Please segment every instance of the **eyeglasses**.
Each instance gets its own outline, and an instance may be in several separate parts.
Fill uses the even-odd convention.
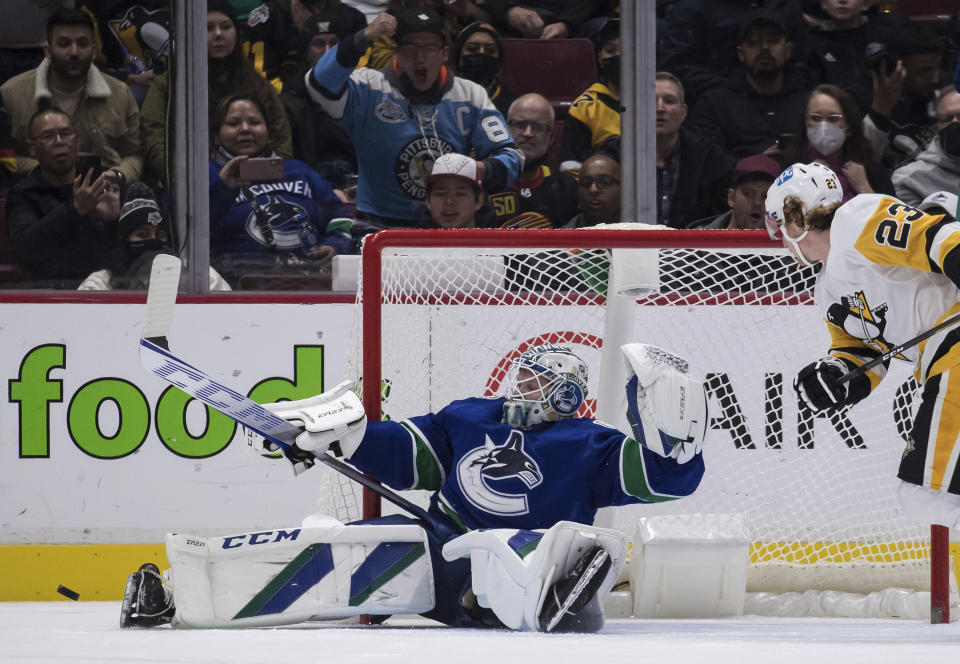
[[[62,128],[57,130],[52,130],[44,132],[32,138],[31,140],[48,144],[53,143],[58,137],[63,141],[67,141],[76,136],[76,131],[72,128]]]
[[[937,115],[936,120],[937,124],[945,124],[950,123],[956,121],[960,122],[960,112],[955,113],[943,115]]]
[[[549,131],[551,127],[547,124],[538,122],[532,122],[520,120],[508,120],[508,126],[516,132],[521,133],[525,131],[528,127],[535,133],[543,134]]]
[[[610,176],[602,175],[597,177],[585,176],[579,178],[578,185],[583,188],[588,189],[595,185],[600,190],[608,189],[616,184],[620,184],[620,180],[617,179]]]
[[[837,124],[843,120],[844,120],[844,115],[840,114],[823,115],[814,113],[815,114],[809,114],[807,117],[810,122],[817,123],[823,122],[825,121],[831,124]]]
[[[441,50],[443,46],[431,45],[425,45],[409,44],[399,47],[397,50],[398,53],[406,57],[414,57],[418,55],[422,55],[427,58],[436,56]]]

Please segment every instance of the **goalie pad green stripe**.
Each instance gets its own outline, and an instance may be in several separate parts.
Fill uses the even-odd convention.
[[[445,479],[443,470],[426,437],[409,421],[405,420],[399,423],[406,428],[411,435],[414,445],[415,482],[413,486],[408,487],[412,490],[438,490],[443,486]]]
[[[626,493],[648,502],[663,502],[674,500],[679,496],[664,495],[655,493],[649,486],[647,479],[646,469],[640,444],[632,438],[626,438],[622,446],[621,455],[621,486]]]

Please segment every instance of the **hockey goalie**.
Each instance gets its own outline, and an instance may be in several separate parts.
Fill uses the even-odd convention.
[[[574,416],[587,396],[587,366],[571,349],[549,344],[528,349],[514,361],[506,397],[457,399],[439,411],[399,421],[367,422],[361,403],[349,383],[309,399],[268,404],[267,409],[304,430],[285,454],[301,472],[318,456],[336,452],[357,469],[398,490],[419,489],[433,491],[426,519],[398,514],[344,525],[332,517],[313,515],[296,527],[209,538],[170,534],[166,541],[171,568],[164,579],[155,565],[146,564],[128,578],[121,616],[121,627],[162,625],[189,628],[269,626],[366,614],[379,622],[394,614],[419,614],[451,626],[507,628],[519,630],[595,632],[604,625],[603,601],[621,571],[629,542],[621,532],[591,526],[600,507],[674,500],[695,492],[705,471],[701,451],[708,415],[703,383],[688,373],[686,361],[662,349],[640,343],[622,346],[630,377],[626,385],[630,435],[600,421]]]

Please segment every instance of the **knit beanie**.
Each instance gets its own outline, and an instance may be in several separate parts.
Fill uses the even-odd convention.
[[[482,22],[474,22],[463,28],[458,35],[455,42],[452,55],[452,63],[455,67],[459,61],[461,52],[466,41],[470,36],[477,32],[484,32],[490,35],[496,43],[499,54],[499,58],[502,62],[503,54],[503,49],[500,35],[493,26],[488,23]]]

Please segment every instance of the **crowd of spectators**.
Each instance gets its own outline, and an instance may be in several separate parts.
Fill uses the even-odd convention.
[[[359,253],[363,235],[384,228],[579,228],[621,220],[620,130],[621,86],[619,2],[548,0],[518,4],[492,0],[206,0],[209,96],[211,289],[243,288],[249,274],[323,274],[335,254]],[[960,173],[960,13],[916,21],[906,6],[924,3],[868,0],[672,0],[657,3],[657,70],[653,95],[656,132],[656,218],[647,221],[675,228],[762,229],[765,191],[782,168],[797,161],[822,161],[839,175],[846,199],[865,192],[886,193],[914,206],[937,191],[958,191]],[[167,213],[177,188],[170,175],[172,120],[170,7],[167,0],[63,0],[40,4],[22,1],[0,28],[0,257],[12,253],[17,281],[38,288],[142,288],[145,259],[184,245]],[[502,72],[524,64],[505,60],[504,40],[574,39],[592,41],[595,82],[563,102],[502,83]]]

